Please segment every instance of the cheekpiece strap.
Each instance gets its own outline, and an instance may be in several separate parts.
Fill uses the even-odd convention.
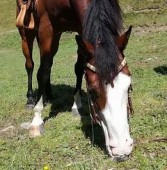
[[[89,63],[86,64],[86,65],[91,71],[96,72],[97,72],[97,71],[96,67],[92,65]]]
[[[126,58],[124,58],[120,65],[118,69],[118,74],[120,72],[127,63],[125,59]]]

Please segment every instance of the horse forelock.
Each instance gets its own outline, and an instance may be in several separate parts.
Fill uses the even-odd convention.
[[[108,81],[111,75],[112,74],[116,74],[118,65],[118,49],[116,45],[116,39],[119,35],[123,26],[122,25],[122,21],[121,10],[117,0],[93,0],[86,11],[85,18],[83,25],[83,38],[94,46],[95,52],[95,62],[100,78],[104,81]]]

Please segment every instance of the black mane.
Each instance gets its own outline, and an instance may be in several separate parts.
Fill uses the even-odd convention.
[[[123,27],[122,24],[122,12],[119,5],[118,0],[92,0],[86,12],[84,21],[83,26],[83,38],[94,46],[95,50],[95,62],[99,75],[103,81],[109,81],[111,74],[116,74],[116,73],[118,69],[118,49],[116,45],[116,39],[119,35]]]

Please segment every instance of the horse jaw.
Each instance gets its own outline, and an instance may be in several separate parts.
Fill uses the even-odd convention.
[[[105,108],[101,110],[102,126],[104,132],[106,144],[106,148],[110,156],[114,158],[117,157],[127,156],[132,152],[133,146],[133,141],[131,137],[130,136],[127,111],[128,95],[128,88],[131,82],[131,77],[126,75],[123,73],[119,73],[117,77],[114,80],[114,86],[113,88],[110,84],[106,85],[106,89],[107,101]]]
[[[34,117],[30,125],[29,130],[29,136],[31,137],[35,137],[40,136],[43,132],[44,134],[44,123],[42,119],[41,115],[43,108],[43,98],[42,95],[40,99],[34,108]]]

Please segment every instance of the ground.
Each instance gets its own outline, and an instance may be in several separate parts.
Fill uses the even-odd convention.
[[[15,5],[13,0],[2,0],[0,3],[0,16],[1,20],[0,31],[0,66],[1,70],[0,79],[0,101],[1,105],[0,110],[0,169],[35,169],[39,170],[47,166],[51,169],[56,170],[65,169],[78,170],[80,169],[107,170],[111,169],[116,170],[167,170],[167,146],[166,142],[167,132],[167,53],[167,27],[166,2],[161,0],[148,0],[143,2],[136,0],[120,1],[124,13],[123,17],[124,21],[125,29],[132,24],[133,30],[125,54],[132,74],[133,84],[132,100],[135,113],[130,119],[131,133],[136,142],[133,153],[128,161],[120,163],[113,162],[108,156],[105,151],[103,134],[99,126],[92,126],[90,119],[86,93],[85,82],[83,84],[83,100],[84,106],[83,111],[86,115],[82,119],[74,117],[71,112],[71,108],[73,101],[73,93],[75,82],[75,75],[73,69],[76,58],[76,44],[74,38],[74,34],[64,34],[61,40],[59,52],[55,58],[52,70],[52,87],[55,98],[52,104],[48,104],[44,109],[43,118],[46,120],[45,125],[45,132],[43,136],[38,138],[33,139],[29,138],[27,131],[20,128],[20,124],[31,120],[34,112],[25,110],[27,84],[27,76],[24,67],[24,58],[20,46],[20,38],[15,26]],[[36,43],[34,52],[35,70],[33,78],[33,89],[37,91],[36,73],[39,65],[39,53]],[[161,138],[165,140],[155,140]]]

